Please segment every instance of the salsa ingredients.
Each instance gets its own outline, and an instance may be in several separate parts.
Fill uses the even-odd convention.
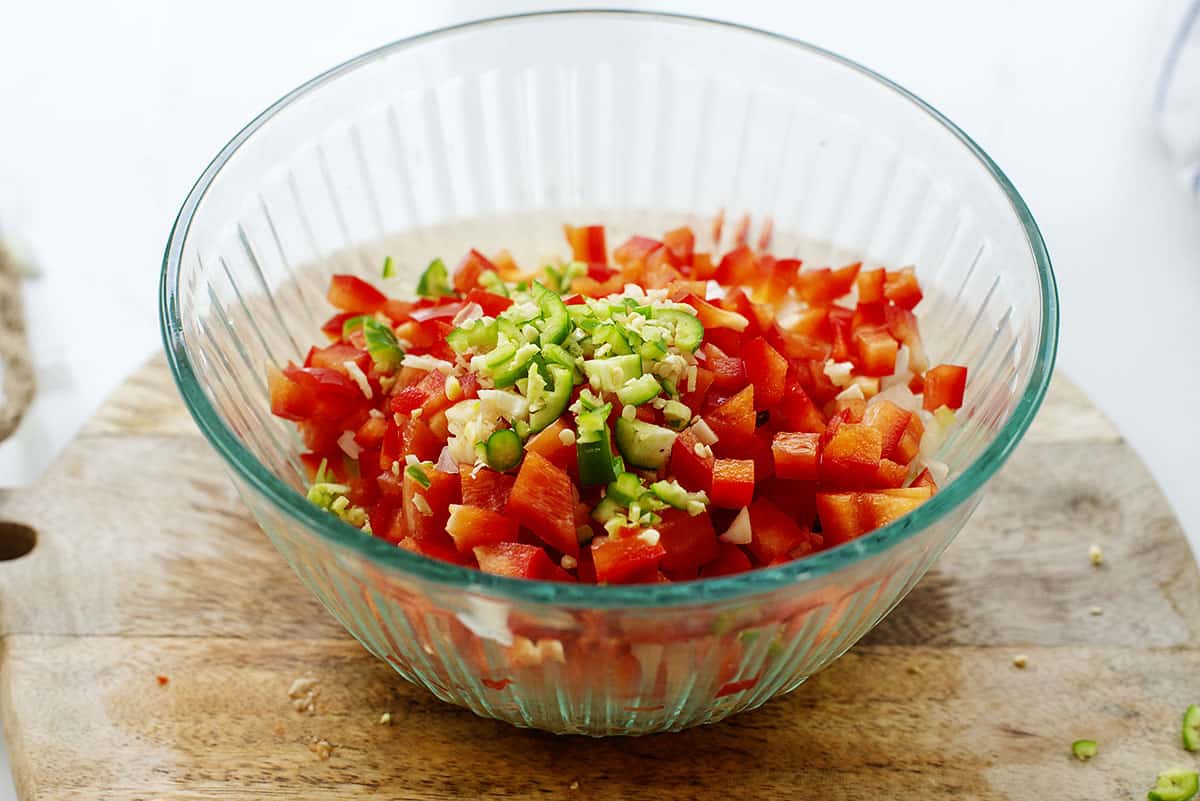
[[[296,423],[311,479],[308,500],[368,534],[426,556],[514,578],[599,583],[678,581],[725,575],[796,559],[854,539],[900,518],[931,498],[948,479],[948,468],[934,458],[964,403],[968,369],[953,364],[929,365],[915,313],[923,295],[913,269],[803,268],[800,262],[741,245],[720,256],[696,250],[696,235],[682,227],[655,239],[636,235],[609,253],[603,226],[565,227],[573,258],[525,273],[506,252],[491,259],[472,249],[453,271],[437,258],[420,274],[412,301],[390,297],[357,276],[335,275],[327,299],[340,311],[321,327],[330,343],[310,350],[303,364],[267,368],[272,413]],[[382,276],[396,274],[389,258]]]

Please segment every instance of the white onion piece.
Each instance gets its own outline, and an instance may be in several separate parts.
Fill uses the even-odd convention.
[[[342,433],[337,440],[337,443],[343,452],[351,459],[357,459],[361,453],[361,449],[354,439],[354,432],[347,430]]]
[[[939,488],[944,486],[949,475],[950,469],[946,463],[934,459],[930,459],[925,461],[925,466],[929,471],[932,477]]]
[[[750,543],[752,539],[752,533],[748,508],[743,507],[726,532],[725,532],[718,537],[723,541],[738,545],[745,545]]]
[[[910,382],[912,375],[910,368],[910,352],[907,345],[901,345],[898,350],[893,374],[882,378],[880,382],[881,389],[886,389],[892,386],[899,385],[906,385]]]
[[[693,434],[700,443],[710,446],[718,442],[719,438],[703,418],[700,418],[692,427]]]
[[[459,469],[458,463],[451,454],[449,446],[444,446],[435,465],[435,469],[441,472],[451,474],[459,474]]]
[[[483,314],[482,308],[478,303],[472,302],[462,308],[455,316],[452,321],[452,325],[458,327],[469,321],[481,318]]]
[[[890,401],[905,410],[915,413],[921,411],[921,400],[911,392],[906,384],[897,384],[882,390],[868,401],[869,406],[885,401]]]

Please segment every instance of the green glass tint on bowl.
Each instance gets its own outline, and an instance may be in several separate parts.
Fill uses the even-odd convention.
[[[965,523],[989,480],[1019,440],[1040,404],[1051,374],[1057,333],[1056,296],[1047,252],[1028,210],[1006,178],[969,139],[922,102],[866,69],[814,47],[762,32],[684,17],[620,12],[568,12],[491,20],[424,35],[367,53],[313,80],[280,100],[237,135],[203,173],[180,212],[163,261],[162,322],[167,355],[186,403],[264,530],[307,586],[354,636],[406,679],[481,715],[557,732],[640,734],[713,722],[789,691],[851,647],[906,595]],[[847,545],[783,566],[714,580],[650,586],[614,587],[526,582],[496,577],[421,558],[363,534],[304,501],[299,438],[290,424],[270,417],[264,366],[301,359],[332,311],[323,298],[330,274],[348,271],[379,282],[384,256],[393,255],[397,276],[384,285],[393,295],[411,288],[421,267],[436,255],[453,263],[473,245],[487,252],[515,246],[519,261],[564,250],[562,222],[610,225],[610,245],[632,232],[652,234],[686,222],[701,230],[723,208],[727,219],[773,220],[777,256],[796,255],[812,267],[864,257],[870,264],[915,265],[928,295],[918,308],[931,360],[967,364],[971,370],[962,425],[938,453],[957,478],[912,515]]]

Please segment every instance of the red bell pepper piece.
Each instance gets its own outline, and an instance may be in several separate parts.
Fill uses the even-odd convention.
[[[927,370],[924,376],[923,408],[932,411],[944,406],[956,410],[962,407],[967,377],[967,367],[943,364]]]
[[[903,309],[911,309],[919,303],[923,296],[913,268],[909,267],[896,271],[887,271],[883,293],[887,299]]]
[[[549,545],[561,553],[578,557],[579,547],[574,521],[575,491],[570,478],[566,472],[535,451],[526,454],[506,506],[505,511]]]
[[[704,420],[718,437],[717,447],[723,453],[740,451],[750,447],[756,424],[756,417],[754,400],[755,394],[753,385],[749,385],[717,407],[704,415]]]
[[[381,292],[363,279],[350,275],[339,274],[332,276],[327,298],[332,305],[343,311],[358,314],[372,314],[382,308],[387,301],[387,297]]]
[[[345,322],[359,315],[353,312],[342,312],[333,316],[322,325],[321,329],[331,340],[336,341],[341,340]]]
[[[756,409],[769,409],[780,403],[784,396],[786,375],[788,368],[788,361],[760,336],[751,340],[743,347],[742,357],[747,376],[754,389],[754,404]]]
[[[753,250],[744,244],[725,254],[715,272],[715,280],[726,286],[739,286],[749,284],[758,278],[758,262]]]
[[[700,569],[700,576],[706,578],[737,574],[750,570],[752,566],[749,558],[741,548],[735,544],[718,541],[718,556]]]
[[[932,489],[928,487],[888,489],[868,492],[818,493],[816,497],[817,509],[822,528],[822,535],[827,545],[834,546],[844,543],[895,520],[911,511],[933,495]]]
[[[746,385],[746,375],[744,365],[740,358],[728,356],[718,348],[707,343],[700,347],[705,356],[704,365],[713,372],[713,388],[721,392],[737,391]]]
[[[656,573],[659,562],[667,553],[661,544],[651,544],[636,533],[631,533],[626,536],[616,536],[598,537],[592,541],[590,549],[596,576],[597,583],[625,583],[650,573]]]
[[[863,486],[873,478],[878,470],[882,454],[882,436],[878,430],[867,425],[851,423],[841,423],[836,429],[832,436],[825,444],[821,452],[819,469],[821,481],[829,486],[842,487]]]
[[[613,251],[613,258],[616,263],[624,267],[634,267],[638,269],[644,267],[646,259],[655,251],[663,245],[663,243],[650,238],[639,236],[633,236]]]
[[[910,486],[913,487],[930,487],[936,494],[938,487],[929,469],[925,468],[916,477]]]
[[[600,265],[607,266],[607,252],[605,238],[605,230],[603,226],[594,226],[574,227],[564,224],[564,232],[573,252],[574,259],[589,265]]]
[[[859,304],[879,304],[885,301],[884,287],[886,274],[884,269],[880,268],[875,270],[863,271],[858,274],[856,281]]]
[[[862,263],[857,263],[835,270],[824,268],[798,272],[796,290],[802,300],[812,306],[830,304],[847,293],[854,284]]]
[[[429,483],[428,487],[416,479],[407,467],[402,473],[403,505],[407,534],[422,545],[427,541],[450,541],[445,529],[450,505],[458,503],[460,498],[460,484],[458,476],[441,472],[427,464],[422,466],[414,466],[414,470],[421,470]],[[415,499],[423,497],[423,502]]]
[[[677,509],[667,509],[660,512],[661,522],[653,526],[660,534],[659,542],[665,552],[658,567],[672,579],[693,578],[700,567],[718,556],[718,541],[709,515],[704,513],[694,516]]]
[[[782,560],[807,554],[812,551],[813,545],[808,530],[800,526],[787,514],[767,498],[758,498],[749,508],[749,513],[753,539],[746,547],[761,564],[769,564]]]
[[[519,529],[516,521],[498,512],[478,507],[465,505],[454,505],[450,510],[446,525],[446,529],[460,552],[471,553],[475,547],[483,545],[492,545],[503,542],[517,542]]]
[[[733,459],[716,459],[714,463],[710,500],[713,505],[725,508],[738,509],[749,505],[753,496],[755,481],[755,469],[753,460]]]
[[[274,365],[267,364],[267,378],[272,414],[293,421],[301,421],[310,418],[315,408],[315,396],[299,382],[292,379]]]
[[[453,275],[453,288],[460,293],[466,293],[478,286],[479,277],[487,270],[497,272],[495,265],[477,250],[471,249],[456,268]]]
[[[675,264],[688,267],[692,265],[695,240],[693,232],[689,227],[682,227],[666,232],[663,237],[663,244],[671,253],[674,258]]]
[[[915,415],[888,400],[878,400],[868,406],[862,418],[862,423],[881,431],[881,458],[902,461],[906,465],[911,459],[911,454],[907,460],[896,459],[901,441],[908,430],[910,422]]]
[[[562,469],[570,473],[577,470],[577,449],[572,438],[569,444],[564,442],[561,435],[563,431],[572,429],[564,420],[560,418],[550,425],[530,438],[525,444],[525,451],[538,453]]]
[[[857,362],[860,366],[862,374],[869,376],[887,376],[894,373],[899,344],[884,327],[864,326],[856,330],[853,335],[853,341],[856,348]]]
[[[681,301],[696,309],[697,318],[705,328],[706,332],[712,329],[727,328],[739,333],[746,331],[750,324],[749,320],[739,313],[722,308],[693,294],[686,297]]]
[[[484,467],[476,471],[472,466],[464,465],[460,467],[460,480],[462,499],[464,504],[499,512],[505,509],[517,477]]]
[[[818,479],[819,453],[819,433],[809,433],[779,432],[775,434],[772,443],[772,451],[774,459],[774,473],[778,478],[811,481]]]
[[[779,409],[783,427],[788,430],[797,432],[820,433],[825,430],[825,418],[795,378],[790,378],[787,383],[784,396]]]
[[[512,299],[481,289],[476,288],[469,291],[464,299],[465,303],[475,303],[479,305],[486,316],[495,317],[512,305]]]
[[[714,457],[707,455],[699,455],[695,448],[699,442],[692,429],[688,428],[679,434],[673,443],[668,472],[675,477],[683,487],[691,491],[711,491]]]
[[[477,546],[473,551],[481,570],[485,572],[508,577],[535,580],[547,580],[572,581],[571,577],[552,561],[544,549],[540,546],[511,542],[504,542],[495,544]]]
[[[693,390],[683,392],[680,398],[681,402],[693,410],[698,410],[702,408],[708,393],[715,380],[715,372],[701,365],[697,365],[695,385]],[[687,390],[686,381],[680,389]]]
[[[445,394],[445,386],[446,376],[438,370],[433,370],[426,373],[425,377],[415,385],[405,387],[392,396],[389,407],[391,411],[409,415],[417,408],[422,409],[422,415],[428,417],[449,407],[451,403]]]

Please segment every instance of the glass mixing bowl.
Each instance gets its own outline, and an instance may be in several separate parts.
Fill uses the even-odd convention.
[[[162,276],[161,317],[167,356],[185,401],[265,532],[307,586],[368,650],[441,699],[520,726],[597,735],[649,733],[713,722],[790,691],[851,647],[904,597],[967,521],[986,485],[1024,434],[1042,399],[1052,372],[1058,324],[1055,286],[1045,246],[1027,207],[1004,175],[971,140],[927,104],[866,68],[813,46],[749,28],[677,16],[621,12],[564,12],[493,19],[421,35],[356,57],[288,93],[237,134],[200,176],[169,235]],[[776,231],[777,252],[820,266],[858,254],[872,264],[914,264],[928,295],[918,308],[931,361],[968,364],[971,376],[960,426],[939,451],[955,479],[912,514],[855,541],[789,564],[729,577],[663,585],[594,586],[512,580],[433,561],[372,538],[306,502],[295,428],[270,416],[264,366],[301,358],[332,311],[323,298],[329,274],[348,271],[376,280],[384,254],[396,255],[404,288],[433,255],[455,260],[472,245],[494,250],[517,242],[562,252],[561,223],[595,223],[652,234],[670,225],[709,220],[723,208],[728,230],[745,214]]]

